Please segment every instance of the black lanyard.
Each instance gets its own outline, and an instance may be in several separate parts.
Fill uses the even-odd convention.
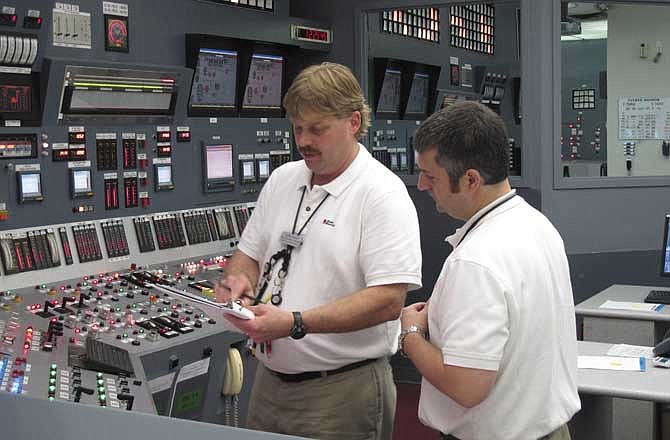
[[[486,216],[494,210],[509,201],[514,198],[516,194],[512,192],[504,198],[492,206],[488,209],[471,224],[462,236],[454,248],[461,244],[466,237],[475,226]]]
[[[272,304],[277,306],[281,304],[282,300],[281,294],[284,286],[285,280],[288,272],[292,251],[295,247],[287,244],[284,248],[273,254],[265,264],[261,283],[255,298],[254,304],[260,304],[269,284],[272,272],[274,267],[278,261],[282,260],[282,265],[277,275],[278,279],[275,283],[276,288],[271,297]],[[328,192],[296,234],[297,222],[307,188],[304,186],[301,197],[295,216],[292,229],[292,234],[299,236],[329,196]]]

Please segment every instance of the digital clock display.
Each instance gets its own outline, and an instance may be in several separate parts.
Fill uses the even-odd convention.
[[[299,40],[315,42],[324,43],[331,43],[331,35],[329,30],[305,27],[301,26],[293,25],[293,38]]]

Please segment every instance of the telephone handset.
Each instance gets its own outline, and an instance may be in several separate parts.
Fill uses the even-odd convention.
[[[4,268],[5,275],[16,273],[19,271],[18,265],[13,252],[13,238],[9,237],[0,238],[0,249],[2,257],[2,261]]]
[[[60,265],[60,257],[58,245],[54,230],[49,230],[46,235],[47,241],[49,248],[50,253],[51,267],[55,267]]]
[[[667,337],[657,344],[654,346],[653,351],[654,356],[662,356],[666,357],[670,356],[670,337]]]

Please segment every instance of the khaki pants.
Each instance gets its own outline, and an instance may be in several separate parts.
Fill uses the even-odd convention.
[[[348,371],[334,375],[295,383],[282,381],[260,363],[251,394],[247,420],[247,428],[277,433],[288,434],[323,440],[391,440],[396,406],[396,390],[388,359],[383,358],[370,364]]]
[[[549,434],[537,440],[571,440],[571,437],[568,428],[567,424],[564,424]],[[446,435],[442,434],[442,439],[447,440],[459,440],[455,437],[450,435]]]

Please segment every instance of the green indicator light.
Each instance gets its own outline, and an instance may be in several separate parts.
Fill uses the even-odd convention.
[[[140,329],[139,332],[141,334],[145,333],[144,332],[144,329]]]
[[[88,281],[87,283],[86,281],[81,284],[84,286],[88,286]]]
[[[100,402],[101,401],[105,401],[106,400],[106,396],[105,394],[101,394],[99,397]]]
[[[133,307],[133,309],[137,307],[137,306],[134,302],[131,306],[132,309]]]
[[[122,337],[125,339],[126,338],[128,338],[128,334],[127,333],[123,333]]]
[[[51,364],[50,367],[51,370],[56,370],[57,368],[57,364]]]
[[[48,388],[49,392],[55,392],[56,387],[54,385],[50,385]]]
[[[54,401],[55,399],[55,397],[51,396],[49,396],[48,399],[50,401]]]
[[[103,386],[104,385],[104,381],[102,379],[98,379],[97,382],[97,383],[99,386]]]
[[[45,289],[46,288],[46,284],[41,284],[41,289]]]
[[[50,378],[49,380],[49,384],[51,385],[55,385],[56,381],[56,379],[54,378]]]
[[[100,386],[102,387],[98,387],[98,391],[100,395],[104,395],[105,391],[104,387]]]
[[[51,377],[55,377],[56,375],[56,371],[50,371],[50,375]]]
[[[124,291],[124,289],[122,288],[117,289],[119,290],[119,293],[123,293]]]
[[[103,377],[103,373],[101,372],[97,372],[99,373],[96,373],[97,378],[101,378]]]
[[[120,312],[121,308],[120,307],[116,307],[115,311],[118,312]]]

